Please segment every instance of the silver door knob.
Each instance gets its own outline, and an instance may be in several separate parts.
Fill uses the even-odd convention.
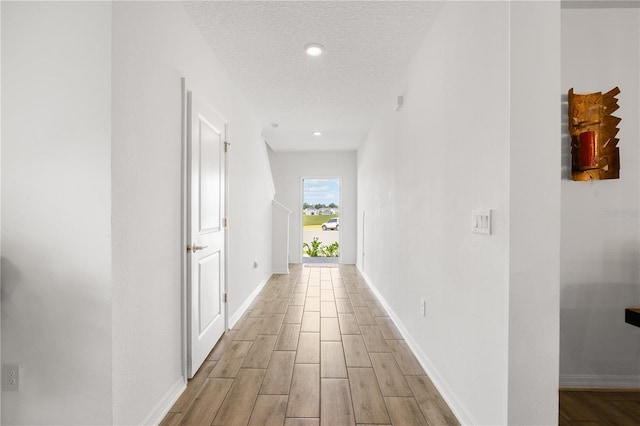
[[[194,243],[192,246],[188,246],[187,248],[187,252],[194,252],[194,253],[199,250],[202,250],[208,247],[209,246],[204,246],[198,245]]]

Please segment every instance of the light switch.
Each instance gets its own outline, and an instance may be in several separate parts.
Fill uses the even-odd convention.
[[[491,210],[473,210],[472,213],[472,232],[475,233],[491,235]]]

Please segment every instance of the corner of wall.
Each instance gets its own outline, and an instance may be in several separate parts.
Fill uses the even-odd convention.
[[[560,134],[561,122],[558,114],[560,99],[560,59],[561,27],[559,2],[529,2],[510,2],[510,41],[509,198],[509,247],[508,332],[508,377],[507,416],[509,424],[555,424],[558,419],[559,312],[560,252],[560,183],[561,167]],[[533,132],[532,117],[536,118]]]
[[[275,184],[273,172],[273,167],[272,163],[273,151],[266,140],[262,138],[264,145],[264,151],[266,155],[266,164],[268,168],[268,173],[270,178],[271,190],[273,199],[275,200],[276,189]]]
[[[187,381],[181,377],[167,390],[166,394],[162,397],[144,420],[139,424],[144,425],[159,425],[177,400],[187,388]]]
[[[228,323],[228,327],[229,329],[233,328],[240,319],[244,314],[252,303],[262,290],[272,276],[270,274],[268,278],[263,279],[247,298],[244,301],[229,318]]]

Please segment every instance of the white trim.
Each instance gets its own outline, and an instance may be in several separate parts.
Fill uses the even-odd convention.
[[[180,377],[170,388],[165,395],[151,411],[147,417],[139,424],[146,425],[159,425],[160,423],[168,413],[171,408],[186,389],[187,383],[183,377]]]
[[[181,326],[182,334],[181,339],[182,373],[184,381],[186,382],[188,373],[188,344],[187,331],[188,322],[187,318],[188,310],[187,288],[188,282],[187,256],[186,249],[188,239],[187,232],[187,149],[187,87],[186,78],[182,76],[181,83],[182,87],[181,106],[182,110],[181,145],[181,245],[179,249],[181,265]]]
[[[271,275],[262,281],[233,315],[229,318],[228,327],[230,330],[235,325],[258,295],[267,283],[271,277]]]
[[[273,205],[275,205],[284,210],[289,214],[293,213],[292,212],[291,210],[282,204],[275,200],[272,200]]]
[[[225,181],[224,198],[224,216],[225,220],[224,235],[224,292],[227,297],[225,297],[224,308],[224,316],[225,330],[229,330],[229,305],[228,301],[229,285],[229,255],[230,251],[229,224],[229,191],[230,187],[229,180],[229,168],[230,144],[228,134],[228,120],[223,119],[224,127],[224,177]]]
[[[418,361],[440,394],[454,414],[459,422],[464,425],[472,425],[479,423],[474,420],[465,407],[458,403],[458,400],[438,370],[418,345],[415,340],[382,295],[373,284],[369,277],[358,267],[360,273],[371,290],[375,295],[384,308],[412,351]]]
[[[630,388],[635,389],[640,388],[640,375],[560,375],[560,388]]]

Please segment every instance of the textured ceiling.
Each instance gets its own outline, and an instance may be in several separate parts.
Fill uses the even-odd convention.
[[[262,125],[265,139],[275,151],[328,151],[355,150],[365,138],[379,108],[385,105],[392,109],[394,98],[389,94],[393,84],[406,68],[411,58],[424,38],[441,4],[434,1],[198,1],[185,3],[186,9],[212,49],[252,107]],[[302,48],[308,43],[321,43],[325,48],[325,53],[319,57],[308,57]],[[323,132],[321,137],[312,136],[314,129]],[[279,128],[273,128],[270,123],[279,123]]]

